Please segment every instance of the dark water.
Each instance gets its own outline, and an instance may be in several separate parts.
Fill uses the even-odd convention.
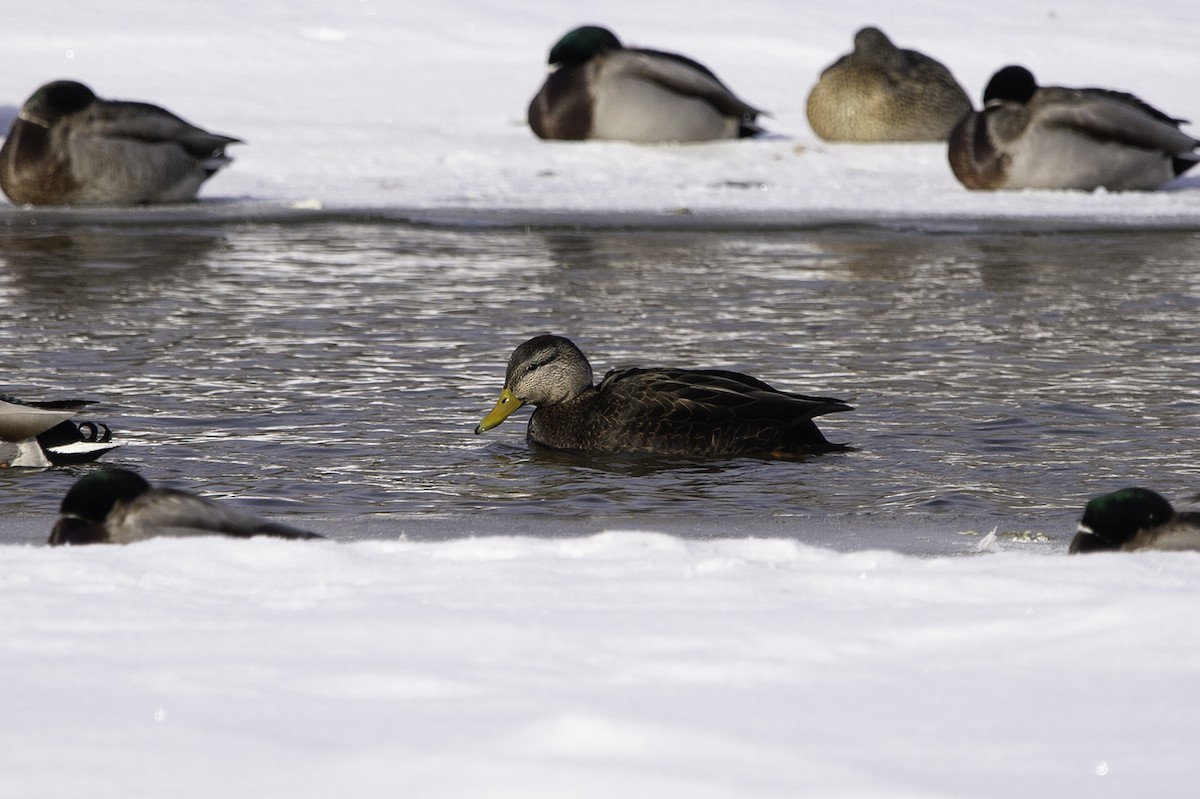
[[[300,222],[144,222],[132,215],[113,222],[60,219],[31,225],[18,216],[0,231],[1,391],[28,398],[81,397],[102,400],[90,416],[108,422],[125,446],[105,459],[163,482],[237,500],[266,513],[336,519],[398,513],[410,520],[467,517],[473,532],[495,524],[537,534],[572,520],[605,517],[662,518],[718,530],[784,517],[854,520],[976,518],[1019,527],[1026,518],[1068,524],[1088,496],[1128,484],[1148,484],[1176,498],[1200,489],[1196,439],[1200,394],[1200,235],[1190,232],[927,232],[863,227],[800,231],[450,229],[348,219]],[[744,370],[786,389],[848,398],[858,410],[820,420],[830,440],[851,442],[858,450],[793,464],[746,459],[721,462],[589,459],[529,451],[524,443],[525,411],[483,437],[471,432],[500,391],[507,354],[526,337],[547,330],[569,335],[590,355],[596,372],[641,362]],[[7,514],[50,514],[79,470],[0,472],[0,505]]]

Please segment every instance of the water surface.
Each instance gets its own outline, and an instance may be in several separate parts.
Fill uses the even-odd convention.
[[[1,390],[28,398],[83,397],[101,401],[89,416],[108,422],[125,446],[105,459],[158,480],[242,502],[266,513],[322,519],[383,518],[472,520],[457,530],[553,533],[571,520],[667,520],[678,529],[754,531],[786,519],[825,519],[844,527],[906,518],[914,532],[930,519],[956,527],[964,519],[1068,529],[1086,497],[1126,484],[1147,484],[1176,497],[1200,487],[1194,440],[1200,396],[1200,236],[1192,232],[956,232],[843,227],[820,230],[613,230],[448,228],[348,219],[295,222],[154,222],[127,218],[9,225],[0,239],[0,304],[6,323]],[[529,450],[524,441],[525,411],[482,437],[471,432],[500,391],[507,355],[526,337],[548,331],[569,335],[588,353],[598,376],[610,367],[650,363],[742,369],[784,389],[846,398],[857,410],[818,421],[830,439],[854,444],[855,451],[796,462],[587,458]],[[51,514],[79,470],[0,472],[0,504],[8,514]]]

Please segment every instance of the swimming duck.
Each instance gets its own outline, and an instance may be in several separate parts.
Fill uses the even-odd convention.
[[[823,71],[807,100],[807,116],[813,131],[827,141],[876,142],[944,141],[961,118],[973,109],[969,97],[947,68],[936,60],[917,51],[899,48],[877,27],[864,27],[855,34],[853,52],[840,58]]]
[[[23,401],[7,395],[0,395],[0,465],[42,468],[57,465],[77,464],[92,461],[120,445],[111,443],[111,432],[105,424],[88,421],[76,423],[70,419],[93,402],[80,400],[42,401]]]
[[[323,537],[313,533],[266,520],[250,513],[232,508],[188,492],[167,488],[154,488],[136,472],[120,469],[93,472],[79,479],[65,495],[60,508],[60,517],[49,538],[49,545],[107,543],[125,544],[160,536],[171,537],[222,535],[237,537],[270,536],[291,539],[318,539]]]
[[[951,169],[962,184],[971,189],[1071,189],[1148,190],[1158,188],[1194,166],[1200,157],[1194,150],[1200,142],[1179,130],[1184,120],[1172,118],[1130,94],[1094,88],[1039,87],[1032,73],[1022,66],[1007,66],[995,73],[984,90],[984,108],[963,118],[950,137],[948,153]]]
[[[534,133],[542,139],[569,140],[602,139],[647,143],[666,142],[690,142],[747,137],[762,132],[755,120],[763,112],[740,99],[707,68],[686,56],[653,50],[624,47],[612,32],[602,27],[588,25],[570,31],[552,47],[548,60],[552,71],[528,108],[528,122]]]
[[[1200,550],[1200,513],[1190,511],[1177,513],[1167,500],[1152,490],[1134,487],[1124,489],[1092,499],[1087,505],[1069,550],[1071,554],[1101,551],[1164,550]]]
[[[852,409],[841,400],[782,392],[757,379],[733,371],[666,368],[630,368],[611,371],[594,387],[591,366],[583,353],[568,339],[553,335],[539,335],[518,346],[508,362],[504,388],[494,409],[476,426],[477,435],[497,426],[526,402],[537,406],[529,421],[527,441],[551,448],[604,454],[627,453],[721,457],[756,455],[786,458],[847,448],[827,441],[812,420],[816,416]]]
[[[240,142],[236,138],[210,133],[157,106],[140,102],[102,100],[89,87],[76,81],[62,80],[41,85],[26,101],[11,126],[0,153],[0,187],[13,203],[39,205],[123,205],[188,201],[194,198],[202,183],[231,161],[225,154],[226,145]]]

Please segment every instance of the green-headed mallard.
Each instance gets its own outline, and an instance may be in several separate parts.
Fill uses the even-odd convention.
[[[1071,554],[1101,551],[1165,550],[1200,550],[1200,512],[1177,512],[1165,498],[1152,490],[1134,487],[1124,489],[1094,498],[1088,502],[1069,550]]]
[[[0,187],[13,203],[39,205],[126,205],[188,201],[194,198],[202,183],[231,161],[225,154],[225,147],[240,140],[204,131],[160,107],[146,103],[100,99],[85,84],[61,79],[41,86],[23,105],[0,151]]]
[[[686,56],[653,50],[624,47],[613,33],[600,26],[583,26],[566,33],[550,51],[551,72],[528,108],[528,122],[535,134],[542,139],[572,140],[601,139],[648,143],[665,142],[692,142],[747,137],[762,132],[755,122],[761,111],[740,99],[707,68]]]
[[[1158,188],[1194,166],[1200,157],[1194,150],[1200,142],[1179,130],[1184,120],[1172,118],[1130,94],[1094,88],[1039,87],[1029,69],[1009,65],[994,74],[984,92],[984,108],[963,118],[950,137],[948,152],[950,164],[958,180],[969,189],[1071,189],[1148,190]]]
[[[111,443],[111,432],[105,424],[88,421],[78,423],[69,420],[93,402],[83,400],[23,401],[7,395],[0,395],[0,465],[7,466],[44,468],[49,466],[74,464],[92,461],[119,445]]]
[[[961,118],[973,109],[969,97],[948,69],[941,63],[917,51],[899,48],[877,27],[864,27],[855,34],[853,52],[840,58],[823,71],[807,100],[807,116],[813,131],[826,141],[877,142],[944,141]]]
[[[125,544],[160,536],[173,537],[220,535],[238,537],[269,536],[292,539],[317,539],[319,535],[278,523],[268,521],[250,513],[232,508],[187,492],[166,488],[154,488],[138,474],[127,470],[116,469],[94,472],[79,479],[65,495],[60,508],[60,517],[47,542],[52,545],[106,543]]]
[[[815,416],[852,409],[841,400],[782,392],[757,379],[733,371],[667,368],[632,368],[610,371],[596,387],[588,359],[571,341],[560,336],[540,335],[518,346],[508,362],[505,385],[495,408],[477,425],[476,434],[495,427],[525,403],[537,406],[529,421],[527,441],[547,447],[594,453],[648,453],[683,456],[767,456],[784,458],[844,449],[844,445],[829,443],[812,421]]]

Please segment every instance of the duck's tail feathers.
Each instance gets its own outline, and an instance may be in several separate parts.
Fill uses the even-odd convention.
[[[60,423],[37,436],[38,444],[53,465],[67,465],[84,463],[93,461],[120,445],[111,443],[111,432],[106,424],[88,421],[77,423],[69,420]]]
[[[1176,178],[1200,163],[1200,154],[1193,153],[1188,155],[1176,156],[1172,157],[1172,167]]]

